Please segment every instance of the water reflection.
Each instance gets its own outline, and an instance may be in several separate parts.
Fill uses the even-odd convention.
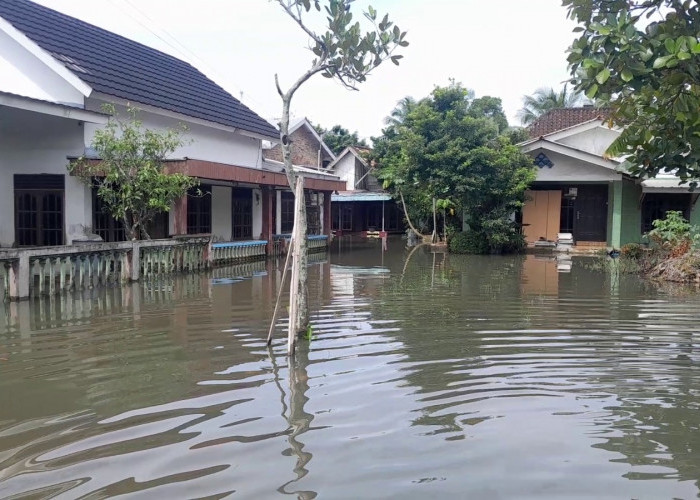
[[[154,498],[239,496],[254,499],[286,494],[300,498],[416,497],[561,498],[692,497],[700,491],[700,456],[697,327],[700,318],[696,295],[672,296],[629,276],[599,272],[589,259],[559,260],[534,256],[453,256],[425,246],[408,248],[400,241],[342,239],[329,253],[312,255],[309,290],[315,339],[301,342],[291,365],[285,355],[284,318],[280,318],[271,349],[264,343],[282,273],[279,262],[258,263],[124,288],[92,290],[69,298],[5,305],[0,318],[0,491],[3,497],[107,497],[127,494]]]

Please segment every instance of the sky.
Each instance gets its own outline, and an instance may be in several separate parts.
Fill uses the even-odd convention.
[[[500,97],[511,125],[519,125],[515,115],[522,105],[522,96],[544,86],[559,89],[567,78],[566,49],[574,38],[573,26],[559,0],[357,0],[352,4],[353,12],[364,12],[370,4],[382,15],[386,13],[406,34],[410,45],[398,52],[405,56],[398,67],[388,62],[378,67],[356,91],[349,91],[338,83],[318,75],[302,86],[292,101],[292,118],[306,118],[327,128],[339,124],[366,138],[379,135],[385,118],[403,96],[426,97],[436,85],[448,85],[451,78],[475,91],[476,95]],[[33,0],[41,4],[186,60],[270,122],[277,123],[281,114],[281,100],[275,88],[274,79],[277,73],[282,87],[286,88],[310,66],[313,56],[308,47],[308,39],[274,0]]]

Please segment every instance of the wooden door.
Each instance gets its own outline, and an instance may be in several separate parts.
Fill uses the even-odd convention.
[[[532,243],[542,240],[556,241],[560,225],[561,201],[561,190],[553,190],[541,191],[529,191],[526,193],[527,199],[523,208],[522,221],[525,238],[528,243]]]

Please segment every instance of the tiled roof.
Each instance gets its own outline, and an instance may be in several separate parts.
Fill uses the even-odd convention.
[[[556,131],[571,127],[597,118],[605,118],[609,112],[606,108],[584,107],[579,107],[575,108],[559,108],[553,109],[547,112],[534,121],[528,128],[529,136],[534,138],[546,135]]]
[[[240,129],[267,137],[278,137],[278,131],[269,123],[244,105],[191,65],[174,57],[97,27],[26,0],[0,0],[0,16],[53,56],[58,61],[98,92],[137,103],[148,105],[215,123]]]

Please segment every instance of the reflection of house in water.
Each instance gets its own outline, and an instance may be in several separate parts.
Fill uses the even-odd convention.
[[[558,295],[559,289],[559,276],[558,263],[556,257],[532,255],[528,255],[523,261],[521,283],[521,289],[523,294],[543,295]]]

